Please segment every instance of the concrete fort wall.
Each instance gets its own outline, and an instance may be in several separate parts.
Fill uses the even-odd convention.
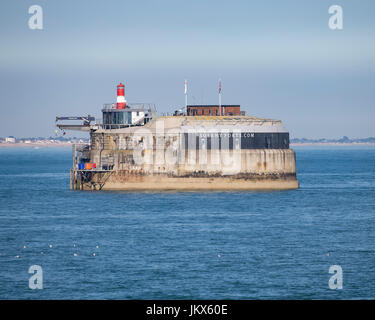
[[[296,164],[294,151],[290,149],[240,149],[226,150],[186,149],[181,134],[167,134],[161,137],[154,134],[148,134],[135,136],[131,133],[91,133],[91,143],[90,160],[100,166],[109,165],[115,170],[102,189],[121,189],[125,190],[148,189],[210,189],[214,190],[229,189],[237,190],[256,189],[289,189],[298,188],[298,183],[296,177]]]

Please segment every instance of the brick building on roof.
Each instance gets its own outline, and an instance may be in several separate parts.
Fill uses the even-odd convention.
[[[221,108],[221,114],[220,111],[220,106],[218,105],[188,105],[187,108],[187,115],[190,116],[220,116],[218,115],[227,116],[236,116],[245,115],[245,112],[240,110],[240,105],[222,105]]]

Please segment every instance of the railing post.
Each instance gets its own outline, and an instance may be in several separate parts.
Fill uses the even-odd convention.
[[[73,164],[73,170],[77,169],[76,168],[76,144],[73,144],[73,161],[72,166]]]

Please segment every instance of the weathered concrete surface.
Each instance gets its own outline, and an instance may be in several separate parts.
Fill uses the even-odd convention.
[[[230,177],[213,177],[209,178],[191,177],[184,178],[160,176],[140,176],[133,175],[122,178],[115,177],[106,183],[102,190],[106,190],[149,191],[154,191],[161,190],[165,191],[169,190],[184,191],[200,191],[202,190],[223,191],[238,190],[236,191],[255,190],[285,190],[298,188],[298,181],[295,179],[280,178],[272,180],[271,178],[255,179],[238,179]]]
[[[198,120],[193,117],[167,117],[162,119],[163,129],[163,134],[157,133],[158,125],[155,121],[142,128],[131,128],[107,131],[103,130],[91,133],[91,141],[90,162],[94,162],[100,167],[105,164],[110,164],[114,171],[101,189],[114,190],[249,190],[272,189],[293,189],[298,188],[298,182],[296,178],[296,164],[294,151],[290,149],[239,149],[227,150],[185,149],[183,139],[180,128],[185,124],[197,126],[202,124],[214,126],[218,123],[218,118]],[[221,123],[225,121],[232,125],[247,123],[260,126],[282,126],[281,122],[276,120],[270,120],[247,117],[241,120],[226,117]],[[93,185],[85,184],[84,189],[91,189]],[[94,173],[92,183],[97,181]]]

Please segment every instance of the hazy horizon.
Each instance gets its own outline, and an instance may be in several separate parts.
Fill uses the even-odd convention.
[[[366,138],[375,136],[373,121],[375,114],[374,102],[375,62],[375,21],[373,17],[375,6],[373,1],[324,0],[312,1],[287,0],[282,2],[262,1],[170,1],[110,1],[94,3],[85,0],[78,2],[68,0],[63,2],[40,0],[32,2],[24,0],[15,1],[5,0],[2,5],[0,16],[1,49],[0,54],[0,136],[33,137],[54,135],[56,116],[93,115],[101,119],[101,104],[115,101],[115,87],[120,81],[126,84],[126,97],[129,102],[151,102],[156,104],[159,112],[171,112],[184,105],[184,79],[188,80],[189,103],[218,104],[218,79],[222,78],[223,104],[238,104],[249,115],[282,120],[292,138]],[[332,5],[342,5],[344,12],[344,29],[332,31],[328,27],[328,8]],[[43,8],[43,30],[30,30],[28,26],[28,9],[33,3]],[[67,132],[68,136],[82,136],[75,132]]]

